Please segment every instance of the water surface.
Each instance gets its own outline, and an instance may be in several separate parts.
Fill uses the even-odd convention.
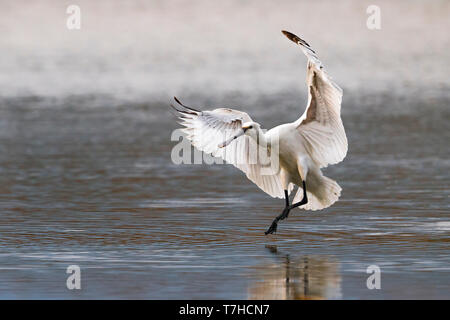
[[[63,299],[337,299],[450,298],[450,210],[449,206],[450,150],[450,103],[448,34],[450,5],[448,1],[377,1],[382,14],[381,30],[368,30],[366,24],[368,3],[354,0],[342,1],[228,1],[223,3],[207,1],[78,1],[82,16],[81,31],[69,31],[66,27],[66,4],[47,1],[0,2],[0,175],[0,298]],[[343,187],[341,200],[328,209],[316,213],[295,210],[272,237],[263,235],[275,216],[281,212],[285,201],[268,197],[236,169],[225,165],[174,165],[170,152],[177,143],[169,138],[178,125],[168,110],[173,95],[198,108],[233,107],[246,111],[266,128],[298,119],[307,102],[305,80],[306,60],[298,49],[280,34],[282,28],[303,36],[318,53],[329,72],[344,91],[342,114],[349,142],[349,153],[343,162],[324,171]],[[372,264],[381,267],[381,290],[368,290],[366,268]],[[82,290],[67,290],[68,265],[80,265]]]
[[[264,232],[275,216],[281,212],[284,200],[269,198],[236,169],[227,165],[174,165],[170,157],[171,148],[178,142],[170,142],[171,131],[177,127],[165,103],[89,108],[89,97],[64,100],[64,105],[34,107],[45,102],[26,99],[4,101],[1,110],[0,151],[0,246],[0,297],[5,298],[178,298],[233,298],[307,299],[404,298],[449,298],[449,257],[450,228],[448,182],[449,176],[447,110],[438,106],[435,117],[381,115],[369,118],[350,112],[344,118],[350,145],[349,154],[343,163],[326,169],[326,174],[339,182],[343,189],[341,200],[326,210],[315,213],[295,210],[287,221],[280,223],[277,235],[265,236]],[[73,264],[80,265],[82,272],[82,291],[69,291],[66,287],[66,267]],[[366,268],[374,263],[382,269],[382,290],[368,290]],[[258,120],[270,126],[273,119],[264,116]]]

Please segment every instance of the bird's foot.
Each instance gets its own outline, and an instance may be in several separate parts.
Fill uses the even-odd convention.
[[[276,232],[277,228],[277,220],[274,220],[269,228],[265,233],[265,235],[272,234],[275,232]]]
[[[272,234],[277,231],[277,225],[278,221],[288,218],[291,208],[290,207],[286,207],[280,215],[276,217],[269,228],[265,233],[266,235],[268,234]]]

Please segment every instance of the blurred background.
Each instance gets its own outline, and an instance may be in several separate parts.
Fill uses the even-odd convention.
[[[118,298],[183,299],[210,298],[331,299],[450,298],[448,245],[450,241],[449,182],[449,128],[450,2],[442,0],[430,1],[293,1],[207,1],[200,0],[136,1],[3,1],[0,5],[0,241],[0,298]],[[174,165],[169,157],[175,142],[169,138],[178,125],[168,109],[174,95],[189,105],[201,108],[231,107],[246,111],[265,128],[296,120],[303,112],[307,101],[305,79],[306,59],[298,48],[280,33],[286,29],[304,38],[316,51],[330,74],[344,91],[342,115],[349,142],[349,153],[343,163],[326,169],[326,173],[343,187],[342,199],[329,209],[313,213],[298,210],[279,226],[278,234],[267,238],[263,232],[282,208],[284,201],[266,196],[238,170],[224,165]],[[82,269],[82,290],[67,290],[65,269],[75,263]],[[366,288],[366,268],[374,263],[382,269],[382,290],[371,290]],[[81,30],[67,29],[68,5],[78,5],[81,10]],[[377,5],[381,11],[381,30],[367,29],[368,5]]]

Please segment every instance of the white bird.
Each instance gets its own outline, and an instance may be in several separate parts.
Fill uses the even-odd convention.
[[[197,149],[221,158],[242,170],[251,181],[272,197],[285,198],[285,207],[282,213],[274,219],[266,234],[276,233],[278,221],[288,218],[290,210],[297,207],[308,210],[319,210],[330,206],[340,198],[341,188],[335,181],[322,175],[321,168],[341,162],[345,158],[348,147],[347,139],[340,114],[342,97],[342,90],[331,78],[324,69],[315,52],[306,41],[287,31],[281,32],[299,46],[308,59],[307,68],[308,103],[303,115],[295,121],[277,126],[266,132],[262,130],[260,124],[253,121],[247,113],[227,108],[220,108],[210,111],[202,111],[183,105],[175,96],[175,100],[182,108],[173,107],[177,112],[188,138]],[[289,196],[295,185],[299,186],[291,205],[289,201]],[[266,160],[260,159],[257,154],[260,148],[266,151]],[[266,161],[270,154],[270,164]],[[268,173],[267,167],[273,168]],[[275,150],[278,158],[274,158]]]

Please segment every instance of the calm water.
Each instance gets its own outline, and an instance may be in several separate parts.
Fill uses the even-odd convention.
[[[366,116],[357,112],[344,112],[344,120],[349,138],[350,150],[345,162],[326,170],[327,175],[337,180],[343,188],[342,199],[329,209],[314,213],[296,210],[280,227],[277,235],[265,236],[264,231],[282,208],[283,200],[269,198],[232,167],[221,165],[173,165],[170,158],[171,148],[177,143],[169,141],[171,132],[176,126],[166,103],[126,105],[90,107],[96,97],[73,97],[60,102],[35,98],[3,100],[0,112],[0,248],[0,298],[273,298],[279,299],[308,298],[450,298],[449,242],[450,238],[449,191],[448,108],[430,103],[428,113],[416,111],[407,116],[386,114]],[[80,265],[82,273],[82,291],[69,291],[66,287],[66,267],[72,264]],[[382,269],[382,290],[367,290],[365,269],[374,263]],[[268,127],[274,124],[269,100],[263,110],[251,105],[245,108]],[[286,121],[292,106],[283,107],[288,111],[278,121]]]
[[[82,16],[81,31],[69,31],[66,27],[66,3],[47,0],[29,1],[0,2],[0,166],[0,298],[65,299],[93,298],[154,299],[230,298],[235,299],[333,299],[450,298],[450,203],[449,199],[450,157],[450,101],[448,40],[450,1],[376,1],[382,10],[381,30],[366,29],[367,3],[358,0],[336,1],[232,1],[78,1]],[[264,232],[283,207],[285,201],[268,197],[235,168],[223,165],[173,165],[171,133],[178,126],[167,107],[174,94],[190,105],[235,107],[246,111],[266,128],[295,120],[303,111],[306,99],[305,59],[296,47],[279,33],[282,28],[301,35],[314,47],[335,80],[344,88],[343,118],[349,141],[349,152],[344,162],[326,169],[325,174],[339,182],[343,190],[340,201],[327,210],[313,213],[297,210],[279,225],[278,234],[265,237]],[[82,290],[66,289],[66,268],[70,265],[80,265]],[[367,290],[367,266],[378,265],[381,269],[381,290]]]

